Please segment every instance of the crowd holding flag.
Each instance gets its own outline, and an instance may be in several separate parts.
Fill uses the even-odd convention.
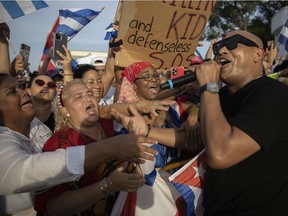
[[[279,35],[278,42],[284,46],[286,51],[288,52],[288,17],[287,19],[281,30],[280,34]]]
[[[204,209],[202,205],[203,195],[203,188],[204,176],[206,169],[206,165],[205,150],[203,150],[189,162],[179,170],[169,177],[170,182],[171,181],[182,196],[177,199],[184,199],[187,205],[187,215],[194,215],[198,216],[203,215]]]
[[[40,0],[33,1],[29,0],[23,1],[7,1],[3,0],[5,1],[0,1],[0,23],[9,21],[14,19],[31,13],[42,8],[48,7],[48,6],[44,1]]]
[[[68,36],[68,40],[70,40],[85,26],[89,23],[101,13],[104,8],[103,7],[101,11],[95,11],[90,9],[76,8],[71,8],[67,9],[63,9],[59,10],[59,14],[60,20],[59,25],[57,31]]]
[[[38,70],[39,72],[42,65],[42,64],[45,59],[46,58],[51,47],[53,47],[53,34],[55,34],[57,29],[59,25],[59,18],[58,16],[53,26],[49,32],[47,36],[46,42],[44,47],[42,56],[40,62],[40,64]],[[55,68],[56,67],[56,63],[54,59],[52,58],[49,63],[47,69],[47,70],[51,70]]]
[[[50,48],[53,47],[53,35],[57,32],[59,32],[68,36],[69,40],[70,40],[86,25],[100,14],[100,12],[104,9],[103,7],[101,11],[95,11],[90,9],[76,8],[71,8],[67,9],[63,9],[59,10],[59,16],[48,34],[46,42],[44,48],[39,67],[40,70],[40,68],[47,55]],[[51,59],[48,66],[47,71],[56,67],[56,63],[55,60]],[[74,59],[72,62],[72,68],[74,68],[78,65]]]

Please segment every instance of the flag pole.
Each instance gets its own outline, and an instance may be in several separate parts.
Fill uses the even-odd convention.
[[[103,6],[101,10],[97,16],[106,8],[104,7]],[[75,35],[70,38],[69,37],[68,43],[73,37],[74,39],[74,37],[76,34]]]

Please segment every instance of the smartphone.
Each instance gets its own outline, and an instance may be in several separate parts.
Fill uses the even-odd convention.
[[[20,46],[19,54],[23,57],[23,64],[24,70],[26,70],[28,66],[29,62],[30,50],[31,49],[30,46],[23,43]]]
[[[62,46],[63,45],[65,45],[67,48],[67,36],[58,32],[53,35],[54,42],[53,40],[53,58],[56,60],[64,60],[56,53],[56,49],[57,50],[63,54],[65,55],[65,51]]]
[[[171,66],[170,73],[170,79],[174,79],[176,78],[184,75],[184,67],[182,66],[173,66],[172,68]]]

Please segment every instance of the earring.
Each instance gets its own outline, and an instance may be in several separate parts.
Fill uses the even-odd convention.
[[[70,116],[70,114],[69,113],[65,116],[69,118]]]

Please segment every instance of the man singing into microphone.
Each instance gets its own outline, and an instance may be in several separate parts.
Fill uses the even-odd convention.
[[[200,124],[201,135],[205,146],[208,165],[205,179],[204,198],[205,216],[245,216],[257,216],[288,215],[288,156],[288,126],[287,122],[288,116],[288,88],[279,82],[263,76],[263,68],[262,61],[264,57],[263,43],[258,37],[248,32],[239,30],[231,32],[225,35],[222,40],[213,45],[213,50],[215,57],[215,61],[210,61],[197,66],[196,75],[201,91]],[[217,84],[220,80],[227,84],[219,91]]]

